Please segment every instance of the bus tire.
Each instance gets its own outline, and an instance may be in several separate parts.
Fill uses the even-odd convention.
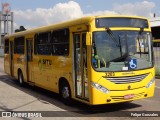
[[[71,91],[68,83],[66,82],[64,82],[60,85],[62,85],[60,88],[60,93],[63,103],[67,105],[71,105]]]
[[[18,74],[18,81],[20,86],[24,86],[24,82],[23,75],[21,71],[19,71]]]

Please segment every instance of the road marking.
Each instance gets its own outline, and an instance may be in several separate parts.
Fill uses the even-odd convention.
[[[155,87],[155,88],[160,89],[160,87],[156,86]]]

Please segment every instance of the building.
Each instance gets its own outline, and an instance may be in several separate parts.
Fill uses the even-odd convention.
[[[160,17],[156,17],[154,18],[153,18],[150,20],[152,33],[153,41],[154,52],[155,66],[156,72],[156,76],[160,76]]]

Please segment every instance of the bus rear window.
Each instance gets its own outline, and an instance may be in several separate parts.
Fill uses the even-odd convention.
[[[96,26],[97,28],[106,27],[127,27],[142,28],[148,28],[148,21],[145,19],[131,18],[117,18],[113,17],[115,18],[97,18],[96,21]]]

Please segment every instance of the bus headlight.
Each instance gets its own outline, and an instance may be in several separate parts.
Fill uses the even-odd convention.
[[[101,85],[97,83],[93,82],[91,82],[92,87],[96,88],[98,90],[107,94],[108,92],[109,94],[109,90]]]
[[[154,83],[155,79],[156,78],[152,78],[152,79],[146,86],[146,88],[148,88]]]

